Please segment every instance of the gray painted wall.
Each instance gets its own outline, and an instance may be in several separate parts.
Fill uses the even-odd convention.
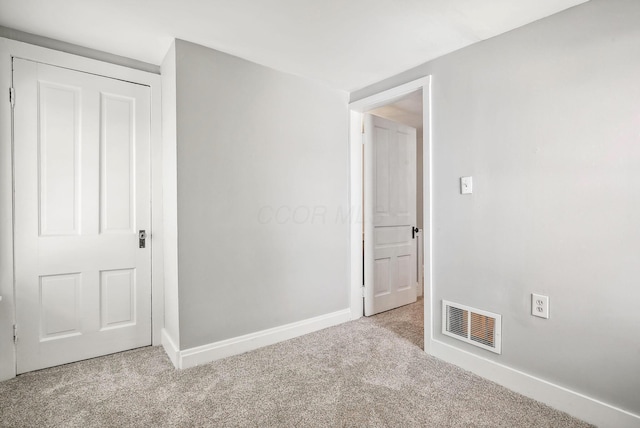
[[[446,299],[503,314],[503,354],[498,356],[437,334],[437,339],[640,415],[640,282],[640,73],[640,3],[636,0],[593,0],[585,4],[441,58],[352,94],[352,101],[428,74],[433,74],[433,183],[434,235],[433,258],[436,331],[440,331],[440,300]],[[550,320],[530,316],[530,292],[550,295]],[[459,176],[474,176],[474,195],[459,195]]]
[[[163,155],[163,191],[164,273],[164,328],[176,347],[180,342],[179,325],[178,246],[177,215],[177,87],[176,64],[176,49],[174,41],[161,64],[162,78],[162,121]]]
[[[349,221],[338,216],[348,208],[348,94],[302,78],[280,72],[188,42],[176,40],[177,97],[177,164],[180,349],[186,349],[349,308],[348,275]]]

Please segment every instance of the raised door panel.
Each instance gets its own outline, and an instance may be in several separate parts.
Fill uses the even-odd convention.
[[[46,82],[38,82],[38,96],[39,142],[38,146],[39,210],[40,235],[76,235],[80,233],[80,208],[81,200],[80,193],[81,107],[81,88]]]
[[[100,273],[101,329],[117,328],[136,324],[136,310],[135,306],[136,290],[136,282],[135,269],[122,269],[120,270],[103,271]]]
[[[388,216],[390,211],[390,180],[391,182],[389,161],[390,143],[389,129],[381,127],[377,127],[374,129],[376,144],[374,151],[375,163],[375,180],[374,184],[375,190],[375,207],[376,217],[383,216]]]
[[[102,233],[133,232],[135,223],[135,165],[134,161],[135,153],[135,99],[111,94],[101,93],[101,114],[100,127],[101,131],[100,152],[100,229]]]
[[[411,153],[412,146],[410,139],[410,135],[405,132],[397,131],[397,140],[395,148],[397,162],[395,172],[395,193],[393,212],[398,216],[404,217],[406,224],[410,223],[412,203],[415,210],[415,192],[411,194],[412,185],[411,180],[416,178],[411,175],[412,162],[415,162],[415,152]],[[412,147],[415,148],[415,143]]]
[[[378,297],[389,294],[391,291],[391,258],[387,257],[385,258],[380,258],[375,260],[375,269],[374,274],[376,279],[375,283],[374,292],[374,296]]]
[[[82,277],[80,273],[41,276],[39,283],[39,298],[40,340],[45,341],[66,338],[72,335],[80,335],[82,330],[80,306]]]
[[[411,274],[414,270],[414,264],[412,263],[412,259],[411,254],[405,254],[403,255],[398,255],[396,259],[397,267],[396,276],[397,274],[396,283],[396,290],[401,291],[409,289],[415,285],[412,280],[412,276]]]

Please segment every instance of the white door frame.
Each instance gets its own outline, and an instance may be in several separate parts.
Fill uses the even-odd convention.
[[[432,336],[432,265],[431,261],[432,253],[431,174],[431,149],[432,145],[431,130],[431,76],[427,76],[348,104],[350,112],[350,207],[354,215],[351,222],[350,239],[350,268],[351,314],[352,319],[363,317],[363,268],[362,223],[363,219],[362,206],[363,173],[362,152],[362,117],[364,112],[389,104],[412,92],[422,89],[423,95],[423,250],[425,263],[424,312],[424,350],[429,353]]]
[[[152,258],[152,345],[159,345],[164,324],[164,299],[162,221],[162,163],[160,75],[108,63],[8,39],[0,38],[0,298],[0,381],[14,377],[16,373],[16,359],[13,341],[13,326],[15,322],[13,236],[13,185],[12,142],[12,112],[9,100],[9,91],[12,81],[12,58],[15,57],[118,79],[149,86],[151,94],[151,223],[150,241]],[[20,94],[16,94],[16,102],[20,102]]]

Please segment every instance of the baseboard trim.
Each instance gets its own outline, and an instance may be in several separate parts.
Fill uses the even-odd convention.
[[[351,309],[345,309],[339,311],[257,332],[180,351],[176,349],[175,360],[169,355],[175,367],[183,369],[203,364],[231,356],[240,354],[327,328],[346,322],[351,320]],[[163,345],[167,351],[165,343],[165,335],[163,330]],[[168,334],[166,342],[172,345]],[[174,347],[169,350],[173,352]]]
[[[640,427],[640,416],[555,384],[485,358],[432,339],[430,343],[431,355],[463,368],[497,383],[521,394],[534,399],[594,425],[603,427],[634,428]]]
[[[161,332],[161,343],[165,352],[168,356],[174,366],[174,367],[178,367],[179,357],[180,352],[178,348],[174,342],[165,328],[163,328]]]

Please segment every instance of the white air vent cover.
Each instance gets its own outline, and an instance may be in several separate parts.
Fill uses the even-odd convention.
[[[442,333],[446,335],[499,354],[501,353],[501,315],[473,308],[463,305],[443,300],[442,303]]]

